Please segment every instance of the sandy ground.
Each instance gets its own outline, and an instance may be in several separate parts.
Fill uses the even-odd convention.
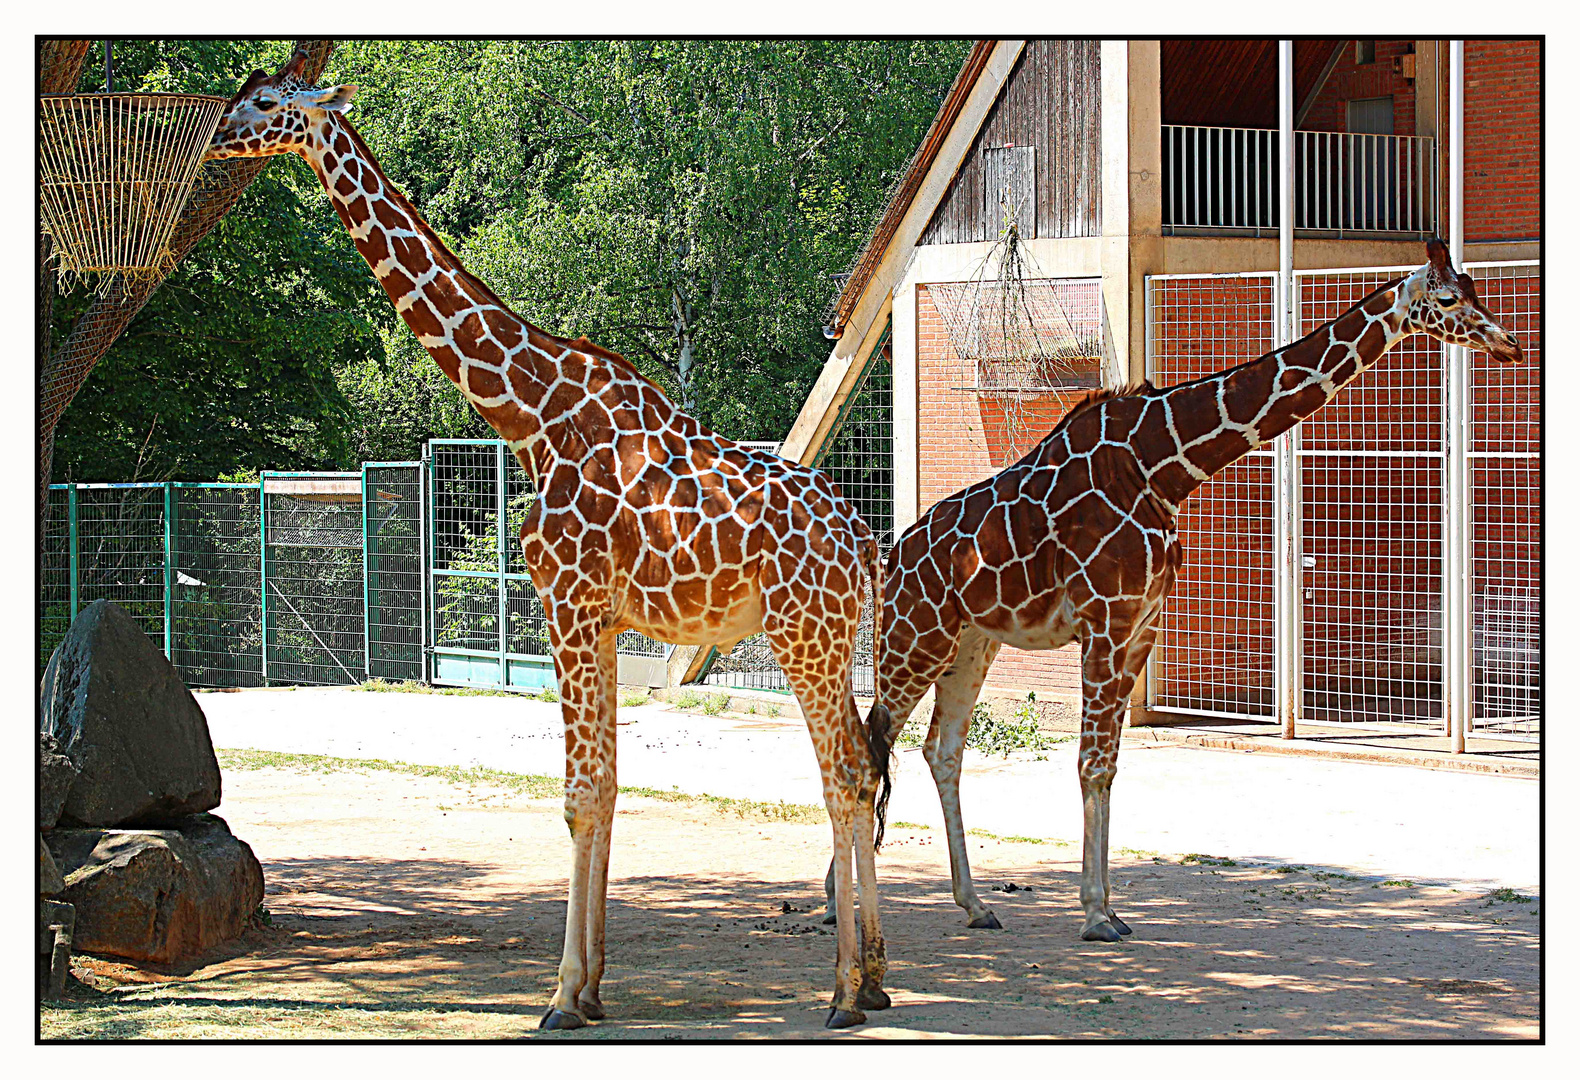
[[[711,806],[622,796],[613,843],[605,1021],[578,1032],[539,1033],[535,1025],[552,991],[562,935],[568,844],[558,801],[398,773],[228,769],[221,813],[263,862],[271,920],[194,970],[156,972],[85,958],[79,972],[98,988],[41,1009],[43,1037],[688,1039],[738,1037],[845,1039],[1005,1036],[1163,1038],[1536,1038],[1538,1031],[1539,900],[1491,899],[1478,892],[1261,865],[1207,865],[1170,855],[1115,854],[1116,907],[1137,932],[1114,946],[1079,941],[1078,846],[971,839],[977,881],[1007,929],[971,932],[948,894],[946,850],[938,830],[895,828],[879,860],[894,1007],[843,1033],[824,1031],[835,940],[814,918],[828,855],[828,826],[723,814]]]
[[[1540,887],[1539,783],[1532,779],[1436,771],[1411,767],[1214,750],[1125,738],[1115,783],[1111,843],[1116,847],[1286,862],[1484,890],[1505,886],[1532,892]],[[515,697],[452,696],[303,688],[296,690],[198,694],[216,746],[448,765],[481,765],[518,773],[563,776],[563,722],[558,705]],[[768,717],[683,713],[657,704],[619,709],[618,748],[620,784],[759,800],[821,804],[816,758],[802,721]],[[1076,771],[1077,743],[1072,739],[1039,753],[1005,759],[967,750],[961,792],[965,824],[1000,835],[1080,841],[1083,820]],[[942,827],[934,784],[918,749],[899,752],[891,818]]]

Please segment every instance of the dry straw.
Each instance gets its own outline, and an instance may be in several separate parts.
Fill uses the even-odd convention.
[[[118,275],[133,278],[157,277],[168,270],[173,258],[169,246],[172,229],[187,201],[203,158],[228,101],[220,96],[178,94],[75,94],[39,96],[39,182],[43,229],[52,237],[62,280],[92,272],[102,274],[101,289]]]

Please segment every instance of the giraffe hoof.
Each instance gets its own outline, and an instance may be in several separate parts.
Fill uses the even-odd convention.
[[[831,911],[821,920],[823,925],[837,925],[837,915]]]
[[[1108,923],[1120,934],[1128,936],[1132,934],[1132,929],[1115,914],[1111,912],[1107,916]]]
[[[1002,929],[1002,925],[990,909],[982,915],[968,922],[968,928],[977,929]]]
[[[599,1021],[605,1019],[606,1014],[599,1000],[579,998],[577,1002],[578,1009],[583,1016],[589,1020]]]
[[[585,1018],[575,1012],[552,1008],[545,1013],[540,1023],[540,1029],[547,1030],[569,1030],[584,1027],[587,1022]]]
[[[829,1029],[841,1029],[863,1024],[866,1019],[865,1014],[858,1010],[847,1010],[834,1007],[830,1011],[824,1026]]]
[[[1121,934],[1109,922],[1105,921],[1099,923],[1083,932],[1082,939],[1088,941],[1117,942],[1121,940]]]
[[[889,996],[881,987],[866,983],[863,983],[857,994],[857,1004],[860,1009],[879,1011],[889,1008],[892,1004]]]

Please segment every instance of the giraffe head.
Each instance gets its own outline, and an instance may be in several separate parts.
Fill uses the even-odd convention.
[[[307,85],[301,73],[308,55],[299,49],[273,76],[256,69],[231,100],[206,153],[205,159],[269,156],[284,153],[302,153],[328,113],[343,111],[358,89],[355,85],[315,88]]]
[[[1420,332],[1444,342],[1485,352],[1500,362],[1511,363],[1522,359],[1522,350],[1515,336],[1500,325],[1477,297],[1472,279],[1466,274],[1456,272],[1450,263],[1447,245],[1435,238],[1427,242],[1428,263],[1404,279],[1399,288],[1399,302],[1406,307],[1402,327],[1407,333]]]

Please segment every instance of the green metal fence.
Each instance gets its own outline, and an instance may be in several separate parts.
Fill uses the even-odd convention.
[[[531,691],[557,685],[542,606],[528,576],[517,537],[536,496],[531,483],[501,440],[432,439],[425,451],[424,473],[427,485],[429,610],[432,614],[432,681],[437,684]],[[662,685],[667,646],[629,631],[619,636],[618,647],[621,682]]]

